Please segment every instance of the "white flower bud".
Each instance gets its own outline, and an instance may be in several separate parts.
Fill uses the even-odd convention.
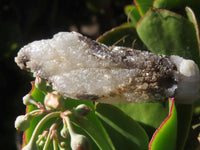
[[[37,88],[42,91],[46,92],[47,88],[46,81],[45,79],[41,78],[38,76],[36,76],[35,83],[36,88]]]
[[[81,104],[77,106],[74,110],[76,114],[77,115],[83,117],[87,116],[92,110],[92,109],[85,104]]]
[[[24,131],[29,128],[30,124],[30,121],[27,116],[23,115],[21,115],[17,117],[15,121],[15,128],[20,131]]]
[[[66,124],[63,124],[63,128],[61,129],[60,133],[63,138],[67,138],[69,134],[69,132]]]
[[[62,96],[56,92],[51,92],[53,93],[48,93],[45,97],[44,103],[47,110],[62,110],[64,107],[64,100]]]
[[[74,134],[71,138],[71,146],[72,150],[90,150],[90,145],[88,140],[86,136],[78,134]]]
[[[24,96],[23,99],[23,104],[26,105],[31,105],[35,104],[33,96],[29,94],[28,94]]]

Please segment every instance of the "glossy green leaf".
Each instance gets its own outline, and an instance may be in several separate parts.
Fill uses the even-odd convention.
[[[125,6],[125,12],[129,20],[130,18],[131,22],[131,25],[134,27],[136,27],[137,22],[139,21],[141,17],[139,11],[138,13],[138,8],[137,10],[136,6],[132,5],[129,5]]]
[[[102,104],[98,104],[96,107],[96,114],[102,119],[103,123],[107,130],[117,150],[132,149],[134,148],[134,150],[146,150],[148,147],[149,140],[148,136],[143,128],[136,122],[127,115],[115,107],[111,105]]]
[[[194,13],[191,8],[187,7],[185,9],[189,20],[193,23],[196,31],[196,35],[198,44],[199,56],[200,54],[200,43],[199,30],[198,25],[195,14]]]
[[[121,104],[116,104],[115,106],[119,108],[129,116],[141,124],[144,129],[145,129],[149,136],[151,138],[156,128],[158,128],[163,121],[168,115],[169,108],[168,107],[168,101],[165,103],[139,103]]]
[[[108,31],[98,38],[97,41],[105,44],[109,46],[118,45],[118,46],[133,47],[134,49],[138,49],[143,50],[141,49],[146,49],[146,47],[141,41],[136,32],[135,28],[128,26],[121,26],[114,28]]]
[[[152,52],[159,54],[174,55],[178,55],[186,58],[193,59],[197,62],[199,62],[198,41],[197,43],[196,31],[194,25],[194,24],[182,17],[172,12],[166,10],[162,10],[152,9],[143,17],[137,25],[136,29],[138,34],[141,39]]]
[[[96,123],[96,125],[92,124],[89,120],[85,118],[81,118],[71,117],[71,118],[73,122],[74,123],[83,129],[94,141],[97,145],[98,145],[99,149],[104,150],[104,149],[109,150],[115,150],[115,149],[111,141],[112,140],[108,140],[109,138],[105,131],[106,130],[99,130],[98,128],[100,124],[101,126],[101,122],[100,121],[98,127]]]
[[[134,2],[141,16],[143,16],[149,9],[153,8],[153,4],[154,0],[134,0]]]
[[[188,138],[191,126],[192,117],[193,113],[193,105],[181,104],[176,104],[177,111],[178,123],[177,143],[177,147],[176,150],[184,150],[184,149],[187,139]]]
[[[184,5],[186,2],[186,0],[154,0],[153,6],[155,7],[153,8],[161,8],[170,9],[176,7],[180,7],[180,5]]]
[[[149,150],[176,150],[176,146],[177,128],[177,114],[175,105],[174,100],[175,99],[169,99],[169,108],[170,108],[168,117],[167,117],[156,131],[153,136],[150,142],[149,146]]]
[[[192,8],[192,9],[194,12],[199,23],[200,17],[200,8],[199,10],[200,6],[200,1],[198,0],[190,0],[188,1],[187,2],[186,6],[187,6],[191,8]]]
[[[99,149],[104,150],[104,149],[111,150],[115,150],[114,146],[113,146],[112,142],[104,128],[97,116],[96,117],[95,111],[92,111],[87,117],[87,119],[83,118],[78,118],[72,117],[73,121],[76,125],[80,127],[92,138],[99,148]],[[71,108],[75,107],[80,104],[86,104],[91,108],[94,110],[95,108],[93,104],[93,102],[89,101],[75,100],[71,99],[67,99],[66,102],[67,109],[71,109]]]

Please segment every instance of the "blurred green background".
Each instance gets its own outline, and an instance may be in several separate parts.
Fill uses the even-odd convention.
[[[25,71],[21,71],[14,62],[14,58],[21,47],[32,41],[41,39],[50,38],[56,33],[62,31],[70,31],[75,30],[95,39],[106,31],[125,22],[127,18],[124,12],[124,6],[132,3],[132,0],[60,0],[0,0],[0,89],[1,93],[0,126],[0,147],[9,150],[13,150],[17,149],[16,143],[20,142],[22,136],[14,129],[14,122],[17,115],[24,114],[25,110],[25,107],[22,102],[22,97],[29,92],[31,88],[30,81],[33,79],[29,73]]]

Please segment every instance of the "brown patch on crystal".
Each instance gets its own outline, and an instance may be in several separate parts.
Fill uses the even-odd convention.
[[[29,60],[31,59],[27,56],[29,55],[22,55],[24,56],[20,56],[16,59],[15,60],[18,65],[19,65],[21,69],[25,69],[29,71],[30,71],[30,68],[27,67],[27,62],[31,61]]]
[[[97,95],[89,94],[85,93],[83,94],[78,94],[76,95],[77,99],[84,100],[90,100],[95,101],[99,99],[100,97]]]

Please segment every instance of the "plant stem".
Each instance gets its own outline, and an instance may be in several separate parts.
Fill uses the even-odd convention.
[[[57,125],[57,123],[54,123],[51,127],[48,134],[45,144],[43,148],[43,150],[48,150],[49,145],[53,132],[54,128],[55,129]]]
[[[54,112],[47,114],[44,118],[43,117],[41,121],[40,119],[40,121],[37,125],[35,129],[29,142],[30,144],[34,144],[32,143],[36,142],[38,135],[41,129],[45,122],[52,118],[57,117],[60,115],[60,112]]]
[[[72,125],[71,125],[69,117],[65,116],[64,118],[66,123],[67,123],[68,129],[71,136],[71,137],[74,136],[75,133],[74,133]]]
[[[38,116],[42,114],[43,114],[43,110],[39,109],[35,110],[34,110],[27,114],[28,115]]]
[[[51,129],[48,134],[47,138],[45,142],[45,144],[43,148],[43,150],[47,150],[51,139],[50,138],[52,131],[51,133]]]
[[[53,148],[54,150],[58,150],[57,140],[54,138],[53,139]]]

